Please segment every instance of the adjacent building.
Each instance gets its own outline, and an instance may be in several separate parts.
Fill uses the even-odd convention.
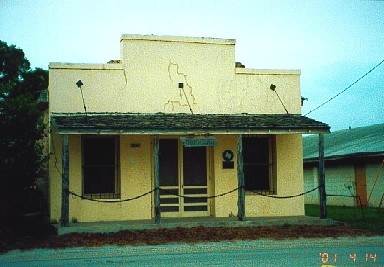
[[[326,170],[325,174],[326,184],[326,194],[339,196],[327,196],[327,204],[332,205],[348,205],[346,206],[360,205],[359,200],[350,196],[359,196],[362,205],[367,206],[378,207],[383,199],[384,189],[384,124],[378,124],[369,126],[338,131],[325,135],[324,145],[325,149],[325,162]],[[308,136],[303,139],[304,154],[304,171],[305,185],[306,191],[318,186],[318,164],[317,139],[312,136]],[[319,199],[318,192],[316,191],[305,196],[305,203],[311,204],[315,204],[319,203]]]

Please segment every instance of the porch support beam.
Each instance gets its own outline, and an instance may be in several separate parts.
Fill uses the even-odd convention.
[[[243,164],[242,145],[242,135],[240,134],[238,135],[237,136],[237,160],[238,180],[238,209],[238,220],[240,221],[244,221],[245,219],[245,184],[243,168]]]
[[[69,225],[69,140],[68,135],[64,134],[62,140],[62,196],[61,217],[61,226],[64,227],[68,227]]]
[[[324,152],[324,134],[322,133],[320,134],[319,135],[319,143],[318,141],[319,149],[319,170],[318,168],[319,174],[319,188],[320,208],[320,219],[326,219],[327,217],[326,200],[325,179],[325,173]]]
[[[154,206],[155,212],[155,223],[160,225],[161,221],[160,198],[160,192],[159,185],[160,187],[159,176],[159,135],[155,135],[154,142],[153,158],[154,166],[154,202],[155,208]]]

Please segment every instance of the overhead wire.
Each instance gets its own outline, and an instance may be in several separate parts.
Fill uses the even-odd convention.
[[[384,63],[384,59],[376,65],[371,69],[359,78],[354,82],[338,93],[326,101],[321,104],[304,115],[305,116],[306,116],[320,108],[328,103],[337,97],[345,92],[360,81],[361,80],[368,75],[383,63]]]

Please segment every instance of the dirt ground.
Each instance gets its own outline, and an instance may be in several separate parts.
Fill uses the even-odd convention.
[[[128,246],[149,245],[154,245],[172,243],[185,243],[214,242],[236,240],[277,239],[275,240],[305,238],[339,237],[352,236],[372,236],[375,234],[366,230],[356,229],[346,225],[332,225],[328,226],[310,225],[285,225],[281,226],[238,227],[205,227],[201,226],[189,228],[183,228],[179,227],[171,229],[164,228],[147,230],[131,231],[123,231],[115,233],[73,233],[60,236],[54,235],[42,238],[34,237],[27,237],[0,244],[0,254],[10,250],[19,249],[24,250],[42,248],[51,248],[56,249],[70,247],[94,247],[108,245]]]

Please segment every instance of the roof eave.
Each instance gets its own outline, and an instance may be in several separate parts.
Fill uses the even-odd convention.
[[[80,128],[68,129],[61,129],[54,126],[57,134],[67,134],[71,135],[80,134],[103,134],[110,135],[121,134],[134,135],[138,134],[145,135],[151,135],[155,134],[164,135],[179,135],[202,134],[220,134],[224,135],[243,134],[313,134],[326,133],[330,130],[322,129],[305,129],[301,128],[283,129],[229,129],[225,130],[221,129],[159,129],[142,129],[138,130],[116,129],[84,129]]]
[[[159,134],[163,135],[176,134],[306,134],[329,133],[330,127],[326,124],[315,121],[297,114],[290,114],[290,116],[279,114],[256,114],[252,115],[248,114],[200,114],[196,115],[182,114],[165,114],[161,113],[153,114],[114,113],[114,114],[103,113],[97,114],[56,114],[52,113],[51,118],[52,124],[58,134]]]
[[[342,155],[334,155],[324,157],[325,161],[335,161],[348,159],[367,158],[381,157],[384,156],[384,152],[382,151],[378,152],[363,152],[350,154]],[[313,157],[311,158],[304,158],[303,162],[306,163],[313,163],[318,162],[318,157]]]

